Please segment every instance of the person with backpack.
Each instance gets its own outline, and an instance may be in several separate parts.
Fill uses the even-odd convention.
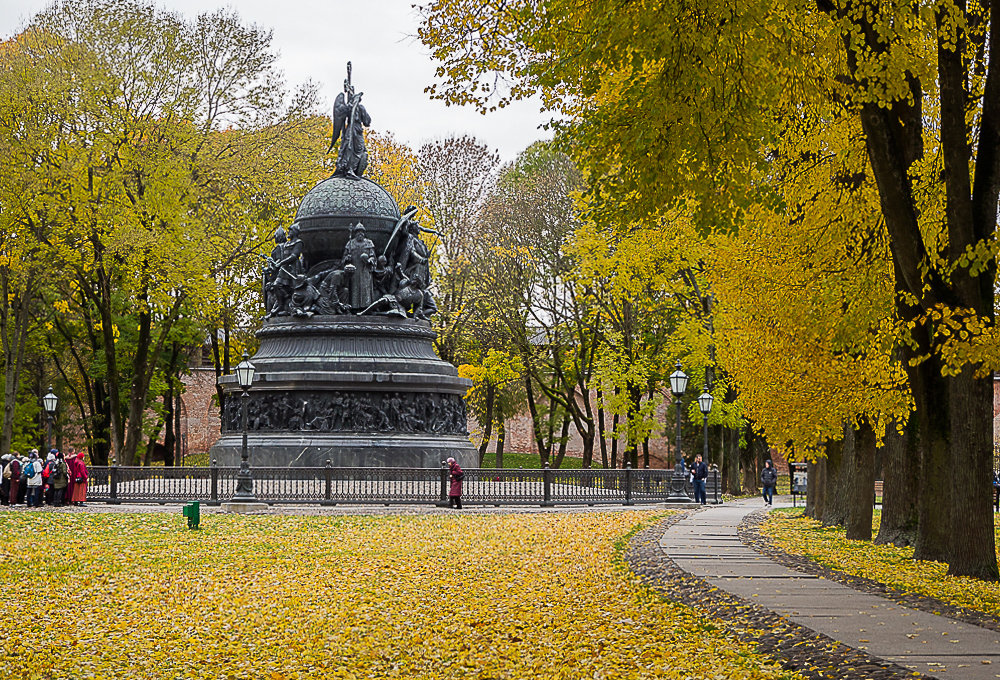
[[[51,475],[53,464],[55,460],[56,449],[51,449],[47,456],[42,472],[43,482],[43,495],[44,503],[51,506],[53,503],[53,496],[54,490],[51,484]]]
[[[770,459],[765,461],[765,467],[761,472],[762,492],[763,498],[766,505],[771,506],[773,502],[773,497],[775,488],[777,481],[777,471]]]
[[[27,507],[41,507],[42,503],[42,495],[43,479],[42,472],[44,467],[37,454],[33,451],[29,457],[29,461],[22,472],[22,478],[25,482],[27,486]]]
[[[65,495],[68,484],[69,478],[68,468],[65,461],[64,456],[61,452],[57,452],[51,468],[50,483],[53,489],[52,505],[56,507],[61,507],[65,505]]]

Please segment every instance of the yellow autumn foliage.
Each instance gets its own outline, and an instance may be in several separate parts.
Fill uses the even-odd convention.
[[[639,585],[614,547],[634,527],[659,515],[641,512],[363,517],[205,515],[200,532],[184,530],[180,514],[129,514],[0,512],[5,538],[0,547],[0,577],[14,595],[0,601],[0,623],[7,639],[0,656],[7,678],[314,678],[794,678],[686,607],[671,603]]]

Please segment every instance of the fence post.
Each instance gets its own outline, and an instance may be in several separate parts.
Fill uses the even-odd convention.
[[[334,505],[332,502],[332,461],[326,458],[324,471],[325,475],[325,484],[324,505]]]
[[[633,473],[630,461],[626,463],[625,474],[625,505],[632,505],[631,494],[632,496],[632,481]]]
[[[450,469],[448,464],[446,461],[442,461],[442,465],[440,471],[440,493],[439,506],[445,506],[449,505],[448,495],[449,489],[449,475]]]
[[[715,487],[715,504],[721,504],[721,500],[720,496],[721,490],[721,486],[720,471],[716,468],[713,472]]]
[[[120,504],[118,497],[118,467],[114,458],[109,469],[109,504]]]
[[[552,473],[548,462],[545,462],[543,470],[543,501],[542,506],[552,506],[551,497],[551,477]]]
[[[217,460],[213,458],[211,462],[211,469],[210,467],[211,479],[210,503],[217,505],[218,503],[218,488],[219,472]]]

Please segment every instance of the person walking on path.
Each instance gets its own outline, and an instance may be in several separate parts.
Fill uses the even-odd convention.
[[[706,481],[708,474],[708,467],[703,461],[701,454],[696,454],[693,466],[691,467],[692,481],[694,492],[694,502],[705,505],[707,501],[706,496]]]
[[[24,477],[28,488],[27,503],[27,507],[41,507],[42,503],[43,473],[43,466],[42,462],[38,457],[37,453],[33,452],[29,456],[29,461],[23,472]]]
[[[87,482],[89,475],[84,460],[85,452],[78,452],[75,458],[71,458],[69,474],[73,480],[73,486],[72,495],[69,502],[76,506],[82,506],[86,500]]]
[[[462,482],[464,478],[464,473],[458,463],[454,458],[449,457],[447,461],[449,468],[450,487],[449,492],[449,507],[453,507],[457,509],[462,509],[461,499],[462,491]]]
[[[771,506],[773,503],[774,492],[777,480],[777,471],[770,459],[765,461],[765,468],[761,471],[762,493],[765,504]]]

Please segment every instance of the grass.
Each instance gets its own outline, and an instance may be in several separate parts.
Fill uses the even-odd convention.
[[[0,598],[0,622],[6,642],[0,649],[0,665],[13,680],[109,677],[182,678],[505,678],[800,678],[761,656],[691,608],[669,602],[641,584],[624,565],[615,547],[635,529],[664,515],[644,512],[362,517],[204,515],[200,531],[186,531],[181,514],[119,514],[0,511],[6,537],[0,544],[0,582],[17,584],[17,596]]]
[[[899,590],[931,596],[950,603],[1000,617],[1000,584],[947,575],[947,565],[940,562],[914,560],[912,547],[901,548],[890,545],[876,545],[867,541],[846,540],[843,527],[824,527],[817,521],[803,516],[801,510],[784,509],[771,512],[761,530],[786,552],[803,555],[823,565],[843,572],[876,580]],[[877,533],[881,513],[876,509],[873,521],[873,532]],[[1000,516],[995,516],[996,529],[1000,546]]]

